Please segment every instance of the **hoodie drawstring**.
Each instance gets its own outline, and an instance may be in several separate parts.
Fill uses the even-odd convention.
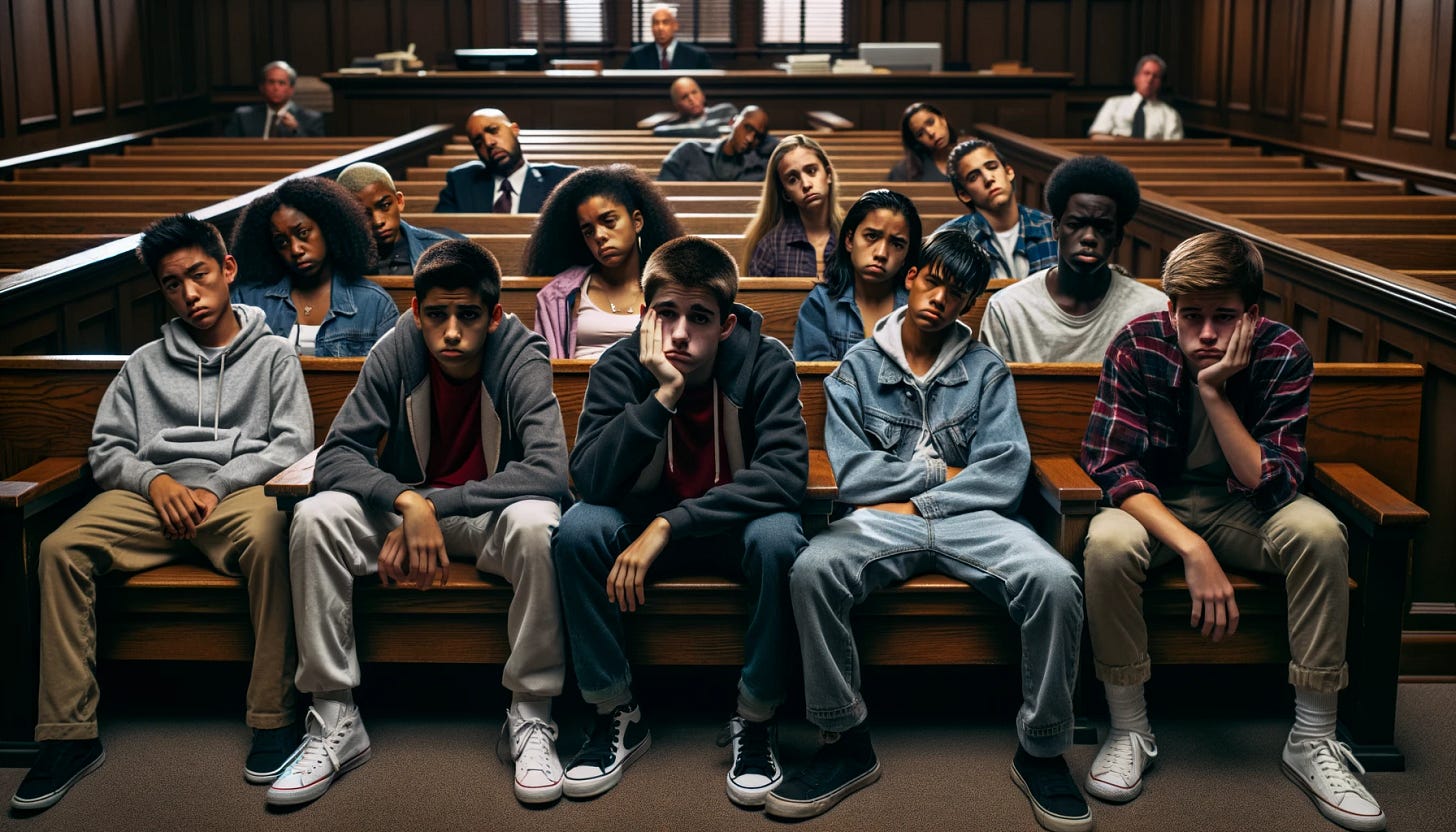
[[[219,435],[221,397],[223,390],[226,356],[225,351],[220,357],[219,380],[215,400],[214,423],[214,440],[218,439]],[[198,404],[197,423],[198,428],[203,426],[203,359],[202,354],[197,354],[197,369],[198,389],[197,400]]]

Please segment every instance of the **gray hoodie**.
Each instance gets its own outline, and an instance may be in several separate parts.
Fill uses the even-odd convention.
[[[222,499],[238,489],[260,485],[306,454],[314,441],[311,405],[298,358],[287,340],[269,333],[262,310],[235,303],[231,306],[242,330],[221,353],[209,358],[192,338],[192,331],[180,318],[163,325],[161,339],[142,346],[130,356],[102,399],[97,413],[89,455],[95,481],[104,489],[126,489],[147,498],[151,482],[164,472],[188,488],[204,487]]]

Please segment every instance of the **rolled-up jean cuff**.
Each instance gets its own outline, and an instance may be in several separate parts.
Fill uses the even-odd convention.
[[[740,679],[737,687],[738,691],[738,696],[736,708],[739,715],[750,721],[762,722],[773,718],[778,706],[783,702],[783,696],[779,697],[775,700],[764,699],[757,696],[749,690],[744,680]]]
[[[854,703],[846,707],[828,710],[807,709],[806,715],[809,721],[817,727],[825,731],[836,732],[845,732],[861,723],[867,718],[867,707],[862,699],[857,699]]]
[[[584,701],[591,705],[595,705],[616,700],[630,693],[631,680],[628,678],[607,688],[594,691],[581,690],[581,694]]]
[[[1324,693],[1336,692],[1348,686],[1349,680],[1348,665],[1343,663],[1337,668],[1313,668],[1300,666],[1291,661],[1288,675],[1289,683],[1298,689]]]
[[[1047,726],[1029,726],[1018,723],[1018,739],[1027,752],[1036,757],[1047,758],[1058,756],[1066,752],[1072,746],[1074,723],[1069,720]]]
[[[1145,684],[1151,677],[1151,665],[1150,658],[1145,657],[1138,662],[1129,665],[1115,666],[1107,665],[1094,659],[1095,674],[1098,679],[1107,684],[1127,686]]]
[[[36,742],[52,740],[80,740],[95,739],[99,737],[98,725],[95,721],[86,723],[58,723],[38,724],[35,729],[34,736]]]

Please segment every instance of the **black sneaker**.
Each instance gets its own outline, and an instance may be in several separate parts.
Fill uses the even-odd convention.
[[[48,808],[58,802],[77,781],[99,768],[105,759],[104,751],[99,738],[82,740],[42,740],[36,761],[21,783],[11,801],[11,807],[21,811],[36,811]]]
[[[613,788],[621,779],[625,769],[651,746],[650,732],[638,704],[634,701],[615,709],[609,714],[597,714],[590,737],[566,768],[563,783],[563,792],[568,798],[585,798],[597,796]]]
[[[1063,757],[1037,758],[1018,747],[1012,766],[1012,779],[1028,798],[1036,821],[1043,827],[1054,832],[1078,832],[1091,829],[1093,824],[1089,808]]]
[[[762,807],[767,797],[784,779],[776,758],[777,730],[776,721],[753,722],[735,714],[717,740],[718,747],[732,745],[733,761],[726,778],[728,797],[736,804],[746,807]]]
[[[297,724],[271,729],[253,729],[252,745],[245,764],[244,774],[247,782],[262,785],[270,784],[278,778],[288,766],[302,746],[302,736]]]
[[[817,816],[826,812],[849,795],[875,782],[880,777],[880,768],[871,743],[867,725],[862,724],[840,734],[824,732],[824,742],[804,769],[786,780],[768,795],[765,804],[766,813],[779,818],[803,819]]]

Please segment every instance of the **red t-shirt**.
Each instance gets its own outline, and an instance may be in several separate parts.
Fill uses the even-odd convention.
[[[463,382],[452,380],[445,374],[435,358],[430,356],[429,361],[432,401],[430,451],[425,473],[426,486],[437,488],[457,487],[470,481],[486,479],[489,474],[484,457],[480,425],[482,388],[479,375]]]
[[[695,390],[684,391],[669,427],[669,454],[662,478],[665,494],[673,503],[700,497],[713,487],[731,481],[726,444],[716,418],[720,404],[715,385],[706,385]]]

